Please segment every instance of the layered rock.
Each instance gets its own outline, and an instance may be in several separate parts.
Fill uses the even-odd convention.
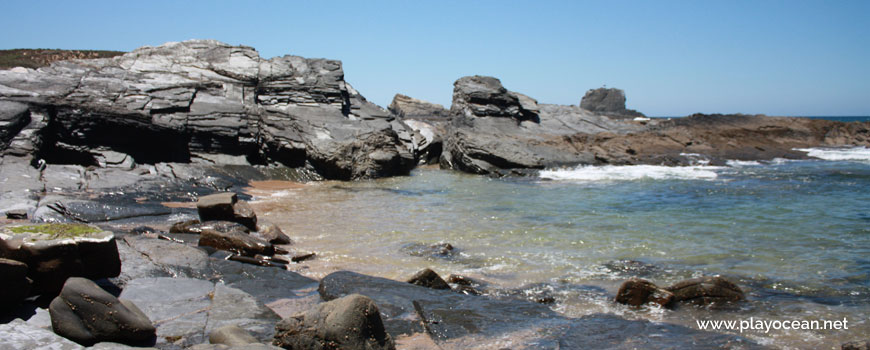
[[[740,115],[698,115],[670,120],[654,120],[643,123],[593,112],[580,107],[541,104],[505,89],[496,78],[475,76],[461,78],[455,82],[451,121],[440,162],[443,167],[472,173],[502,175],[536,169],[560,166],[614,164],[692,165],[701,158],[712,164],[724,164],[726,160],[769,160],[775,158],[806,159],[806,153],[794,149],[821,146],[870,146],[870,123],[848,123],[802,118],[786,118]]]
[[[386,111],[367,101],[345,82],[340,61],[289,56],[263,60],[253,48],[229,45],[209,40],[193,40],[154,47],[144,47],[118,57],[88,60],[61,61],[37,70],[32,69],[0,71],[0,118],[0,122],[9,125],[0,136],[4,154],[45,159],[50,162],[96,165],[168,162],[198,162],[210,164],[281,164],[293,167],[309,167],[327,178],[344,179],[368,178],[404,174],[415,164],[413,144],[402,139],[407,130]],[[28,112],[21,112],[23,103]]]
[[[388,110],[399,117],[409,119],[445,119],[449,117],[449,111],[441,105],[418,99],[401,94],[396,94],[390,105],[388,106]]]
[[[642,113],[632,110],[626,108],[626,97],[623,90],[614,88],[589,89],[581,100],[580,107],[585,110],[595,113],[609,116],[626,118],[645,117]]]

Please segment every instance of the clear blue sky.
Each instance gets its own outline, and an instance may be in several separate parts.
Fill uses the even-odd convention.
[[[626,89],[628,106],[650,115],[684,115],[696,112],[738,112],[777,115],[870,115],[870,1],[461,1],[451,2],[407,1],[111,1],[3,1],[0,17],[0,48],[43,48],[131,50],[137,47],[196,38],[208,38],[255,47],[264,58],[287,54],[342,59],[347,80],[372,101],[386,107],[396,92],[450,106],[453,82],[461,76],[477,74],[497,76],[508,89],[525,93],[544,103],[577,104],[586,90],[604,85]]]

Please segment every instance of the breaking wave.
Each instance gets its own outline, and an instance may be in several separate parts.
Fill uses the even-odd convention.
[[[615,166],[611,165],[601,166],[590,166],[586,165],[572,168],[543,170],[538,174],[542,179],[591,182],[600,181],[625,181],[651,179],[656,180],[668,180],[672,179],[685,180],[715,180],[719,175],[715,172],[722,167],[706,166],[692,166],[674,167],[650,165],[637,165]]]
[[[870,150],[865,146],[861,146],[857,147],[821,148],[823,147],[815,148],[806,148],[796,149],[794,150],[807,152],[808,156],[825,160],[838,161],[870,161]]]

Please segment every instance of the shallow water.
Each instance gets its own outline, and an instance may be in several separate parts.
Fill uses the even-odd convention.
[[[848,320],[849,330],[747,331],[742,335],[779,348],[838,348],[842,342],[866,338],[870,331],[866,316],[870,303],[870,160],[855,156],[848,162],[840,149],[835,151],[838,161],[779,161],[763,163],[732,162],[726,167],[583,167],[542,172],[541,178],[494,179],[429,168],[416,169],[411,176],[360,182],[323,182],[304,185],[255,187],[250,191],[258,199],[253,203],[260,216],[278,224],[294,238],[296,249],[317,252],[319,258],[306,264],[309,274],[320,276],[343,269],[403,280],[421,268],[431,267],[444,276],[454,273],[483,279],[498,288],[548,292],[557,298],[553,308],[572,317],[602,311],[697,328],[695,320],[741,320],[750,318],[769,320]],[[610,302],[620,283],[631,276],[641,276],[664,286],[687,277],[718,274],[734,279],[747,293],[749,300],[725,311],[683,307],[673,310],[627,308]],[[430,244],[449,241],[459,252],[451,257],[411,256],[408,246],[417,243]]]

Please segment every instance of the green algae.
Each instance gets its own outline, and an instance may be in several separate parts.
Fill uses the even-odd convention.
[[[37,233],[47,235],[47,239],[57,239],[81,237],[90,234],[102,232],[101,229],[89,225],[70,223],[46,223],[46,224],[14,226],[5,228],[10,231],[17,234],[32,233]]]

